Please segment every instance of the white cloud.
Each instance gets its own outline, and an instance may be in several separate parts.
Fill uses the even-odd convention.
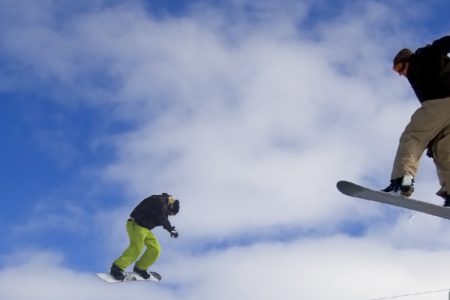
[[[30,258],[0,269],[0,293],[7,299],[86,299],[140,297],[144,294],[160,299],[361,299],[445,287],[446,269],[439,264],[447,259],[446,243],[432,240],[432,236],[448,237],[446,224],[419,216],[414,222],[389,210],[386,218],[386,207],[346,198],[335,190],[335,181],[344,178],[374,184],[387,184],[397,139],[411,112],[418,106],[408,86],[390,72],[390,55],[397,50],[396,35],[400,27],[389,7],[373,3],[306,31],[298,25],[308,10],[305,2],[304,11],[297,13],[281,8],[281,19],[262,6],[254,8],[258,20],[270,19],[269,27],[262,22],[250,23],[240,16],[232,24],[218,10],[210,9],[202,16],[199,10],[184,18],[154,18],[142,11],[138,5],[128,5],[81,14],[59,27],[49,26],[48,21],[14,26],[6,35],[10,56],[30,70],[30,78],[57,82],[52,91],[61,103],[82,101],[95,109],[106,108],[110,120],[133,120],[134,129],[124,134],[97,138],[114,146],[117,159],[98,172],[104,181],[123,184],[134,202],[152,193],[170,192],[181,198],[181,213],[172,220],[181,234],[176,242],[159,233],[165,250],[157,266],[165,277],[161,285],[137,285],[106,286],[88,274],[78,273],[53,260],[53,254],[30,254]],[[121,206],[117,211],[92,213],[108,254],[122,251],[126,241],[123,225],[128,210]],[[278,228],[301,228],[302,232],[322,233],[308,238],[301,234],[284,242],[263,242],[237,247],[220,247],[215,251],[188,254],[206,245],[252,236],[283,234]],[[357,239],[336,234],[348,221],[369,228]],[[418,189],[418,195],[429,195],[434,183],[428,178]],[[73,209],[71,222],[86,220],[86,212]],[[21,231],[47,225],[37,219],[22,227]],[[388,35],[384,31],[392,24]]]
[[[140,60],[143,68],[132,69],[132,77],[125,77],[121,97],[126,108],[131,98],[152,104],[139,107],[138,118],[147,112],[149,116],[138,130],[117,139],[119,160],[108,168],[106,175],[113,179],[126,182],[130,189],[142,194],[149,192],[172,191],[186,201],[183,210],[187,219],[185,229],[199,233],[238,231],[248,226],[268,226],[295,222],[314,227],[326,220],[338,225],[352,210],[335,193],[334,184],[338,178],[357,177],[365,171],[361,165],[366,166],[368,172],[379,172],[380,162],[387,163],[391,158],[388,151],[374,152],[379,140],[395,140],[394,128],[398,128],[398,119],[403,117],[405,125],[408,116],[390,113],[406,104],[396,100],[387,111],[379,107],[391,101],[392,95],[405,96],[390,72],[390,66],[383,59],[386,50],[371,38],[373,18],[367,26],[364,16],[334,26],[330,37],[325,30],[320,41],[298,38],[293,31],[261,33],[257,31],[236,37],[231,47],[219,32],[194,20],[178,22],[169,21],[156,24],[158,35],[151,35],[152,45]],[[342,42],[335,39],[336,35],[347,41],[357,40],[337,53]],[[165,101],[166,108],[155,112],[154,102]],[[389,17],[388,12],[381,10],[381,16],[383,21]],[[388,178],[388,171],[381,176]],[[159,94],[161,99],[151,96]],[[214,228],[205,224],[215,224]]]
[[[14,299],[19,300],[33,299],[37,300],[66,299],[84,299],[88,300],[109,298],[112,299],[122,299],[128,297],[141,297],[144,293],[149,293],[160,299],[171,299],[169,290],[163,288],[159,288],[155,285],[134,285],[110,286],[99,279],[93,274],[84,272],[82,273],[65,268],[62,264],[63,260],[63,255],[56,253],[28,251],[20,254],[20,260],[16,260],[16,264],[0,269],[0,290],[3,300],[10,300]]]
[[[285,243],[262,243],[244,247],[237,247],[196,255],[180,253],[171,258],[171,262],[157,265],[164,278],[160,283],[127,283],[111,285],[102,282],[92,274],[75,272],[64,267],[62,256],[54,253],[27,253],[13,265],[0,270],[0,290],[4,300],[46,299],[103,299],[107,297],[111,299],[121,299],[125,297],[141,297],[146,294],[161,299],[237,299],[259,299],[264,300],[281,299],[369,299],[444,289],[448,286],[445,279],[449,276],[447,268],[442,268],[442,262],[450,259],[447,251],[430,252],[412,249],[397,249],[378,239],[357,239],[340,236],[319,239],[310,239]],[[417,296],[410,299],[441,299],[449,292],[444,291],[427,294],[424,298]]]

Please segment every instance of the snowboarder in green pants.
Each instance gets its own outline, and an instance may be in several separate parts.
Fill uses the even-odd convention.
[[[160,245],[156,237],[151,230],[157,226],[161,226],[169,232],[172,238],[178,238],[178,233],[169,221],[168,217],[177,214],[180,206],[179,201],[167,193],[160,195],[153,195],[146,198],[135,207],[126,223],[126,227],[130,244],[120,257],[113,262],[110,273],[115,279],[121,281],[125,279],[124,270],[131,264],[136,261],[133,271],[145,279],[149,279],[150,275],[147,270],[158,258],[161,250]],[[147,248],[143,255],[137,260],[145,246]]]

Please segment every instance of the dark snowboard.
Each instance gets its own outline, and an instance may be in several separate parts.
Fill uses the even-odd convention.
[[[346,181],[339,181],[337,184],[337,189],[342,193],[349,196],[373,201],[409,209],[416,211],[450,220],[450,208],[445,207],[426,202],[421,201],[396,195],[374,190]]]

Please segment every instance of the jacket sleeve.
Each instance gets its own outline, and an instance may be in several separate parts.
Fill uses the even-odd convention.
[[[168,219],[168,217],[162,216],[160,221],[164,229],[170,232],[175,228],[173,227]]]
[[[168,218],[168,206],[163,202],[165,201],[160,201],[160,210],[158,223],[161,224],[164,229],[170,232],[175,228],[171,225],[171,224]]]
[[[436,40],[432,43],[432,47],[438,50],[441,54],[446,55],[450,52],[450,36],[445,36],[441,38],[437,40]]]

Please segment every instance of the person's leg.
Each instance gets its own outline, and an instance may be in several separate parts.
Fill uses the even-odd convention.
[[[441,187],[437,194],[447,200],[445,204],[450,205],[450,201],[449,203],[447,203],[448,193],[448,189],[450,186],[450,127],[446,127],[442,133],[438,136],[432,146],[433,160],[435,164],[439,181]]]
[[[156,237],[152,232],[149,232],[146,236],[144,242],[144,243],[147,248],[141,258],[137,261],[135,265],[138,269],[142,270],[146,270],[157,260],[159,256],[161,251],[161,247],[159,242]]]
[[[419,164],[420,159],[424,151],[431,140],[435,137],[448,125],[450,125],[450,116],[442,112],[450,112],[450,100],[432,100],[424,103],[423,106],[416,110],[412,116],[411,120],[400,137],[399,144],[393,165],[391,179],[396,179],[408,175],[415,177]]]
[[[124,251],[122,255],[114,261],[114,264],[121,269],[124,270],[132,263],[138,258],[144,247],[144,241],[146,237],[150,230],[147,229],[138,225],[136,222],[128,221],[126,226],[129,238],[130,243],[128,248]]]

